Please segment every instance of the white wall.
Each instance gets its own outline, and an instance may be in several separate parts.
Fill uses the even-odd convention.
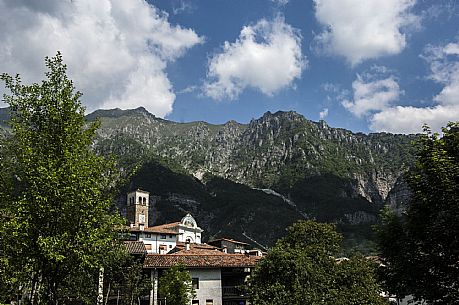
[[[165,254],[176,246],[176,235],[169,235],[167,234],[165,239],[161,239],[161,234],[150,233],[150,236],[152,237],[146,237],[146,234],[149,234],[149,233],[145,232],[146,233],[141,233],[139,236],[139,241],[143,241],[146,246],[150,244],[151,248],[150,250],[147,246],[147,253],[150,254],[154,253],[161,254]],[[159,253],[159,247],[160,245],[165,245],[168,249],[164,252]]]
[[[206,305],[206,299],[213,299],[213,305],[222,305],[222,297],[221,274],[221,270],[218,268],[214,268],[212,269],[190,269],[190,273],[192,278],[199,278],[199,289],[196,290],[196,296],[195,300],[199,300],[199,305]]]
[[[188,230],[180,228],[179,231],[178,241],[182,242],[186,242],[186,238],[190,238],[191,242],[194,243],[201,244],[201,233],[195,232],[191,229],[192,230]]]

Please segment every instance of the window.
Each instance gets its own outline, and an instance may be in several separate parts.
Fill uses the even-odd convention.
[[[166,235],[165,234],[161,234],[160,237],[160,239],[166,239]]]
[[[213,305],[213,299],[206,299],[206,305]]]
[[[192,305],[199,305],[199,300],[192,300]]]
[[[173,236],[174,235],[169,235],[169,239],[170,237],[172,240]]]
[[[192,285],[193,289],[199,289],[199,278],[192,278]]]
[[[145,238],[151,238],[151,233],[145,233],[144,236],[145,234]]]

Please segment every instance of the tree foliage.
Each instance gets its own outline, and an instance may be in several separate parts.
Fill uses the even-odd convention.
[[[459,122],[449,124],[443,130],[443,137],[433,133],[426,127],[425,133],[418,142],[419,149],[415,166],[407,175],[407,180],[413,193],[412,200],[404,215],[399,216],[388,210],[384,211],[383,218],[384,222],[378,233],[380,250],[385,262],[385,267],[381,270],[385,285],[389,291],[400,296],[411,294],[418,299],[424,299],[430,304],[459,304],[459,126]]]
[[[166,298],[167,304],[182,305],[188,305],[195,296],[195,291],[192,286],[192,279],[190,273],[186,270],[184,266],[180,265],[176,265],[165,271],[165,272],[159,280],[159,290],[161,298]]]
[[[287,236],[279,241],[258,264],[250,281],[250,288],[252,295],[252,301],[254,305],[279,305],[288,303],[293,305],[338,304],[352,305],[373,304],[385,304],[383,299],[379,295],[379,288],[374,277],[374,269],[371,263],[361,257],[354,257],[338,261],[332,256],[337,254],[340,249],[341,236],[335,230],[334,225],[318,223],[313,221],[300,221],[289,227]]]
[[[138,298],[149,294],[152,287],[152,284],[149,273],[143,271],[143,257],[137,257],[126,252],[118,256],[113,264],[109,264],[109,268],[105,268],[104,281],[104,294],[107,301],[108,298],[112,299],[116,297],[119,304],[128,305],[137,304]]]
[[[11,134],[1,138],[0,147],[0,237],[1,261],[0,274],[7,285],[0,287],[4,300],[19,290],[34,303],[55,304],[76,298],[79,291],[90,299],[95,292],[98,270],[106,264],[114,247],[115,227],[121,223],[121,218],[111,212],[114,183],[118,176],[113,163],[95,154],[91,147],[99,123],[85,124],[84,109],[79,100],[81,95],[66,76],[66,67],[59,52],[55,57],[45,59],[48,70],[45,81],[23,86],[19,76],[13,77],[2,73],[1,78],[12,95],[4,95],[5,102],[9,105]],[[82,292],[83,286],[91,289]]]

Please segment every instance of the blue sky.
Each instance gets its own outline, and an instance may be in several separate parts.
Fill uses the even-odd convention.
[[[268,111],[293,110],[312,120],[324,119],[330,126],[365,132],[387,131],[397,133],[420,132],[422,123],[428,123],[437,131],[449,121],[459,120],[459,1],[455,0],[219,0],[98,0],[40,0],[0,0],[0,72],[21,73],[25,82],[37,81],[44,76],[43,58],[61,51],[75,85],[84,94],[82,100],[89,112],[101,108],[134,108],[143,106],[159,117],[182,122],[201,120],[213,123],[222,123],[233,119],[244,124]]]

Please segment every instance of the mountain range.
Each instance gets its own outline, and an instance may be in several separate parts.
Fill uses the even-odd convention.
[[[158,118],[141,108],[129,110],[99,110],[87,116],[88,122],[98,118],[101,122],[96,143],[96,147],[100,153],[113,153],[120,161],[121,166],[130,171],[134,165],[138,167],[126,188],[142,188],[156,195],[150,221],[157,223],[176,220],[186,212],[194,213],[210,238],[227,235],[267,247],[272,246],[277,238],[283,236],[286,227],[298,219],[313,219],[337,224],[339,230],[344,233],[347,249],[356,248],[364,252],[372,249],[372,225],[378,221],[378,213],[382,206],[389,204],[395,209],[402,209],[409,199],[409,191],[402,176],[414,161],[414,147],[412,143],[418,136],[382,133],[364,134],[328,126],[325,121],[314,122],[293,111],[287,112],[266,113],[261,117],[244,124],[232,121],[219,125],[202,122],[178,123]]]
[[[413,142],[418,136],[383,133],[365,134],[328,126],[325,121],[314,122],[293,111],[268,113],[245,124],[232,121],[219,125],[202,122],[179,123],[158,118],[141,107],[129,110],[98,110],[86,116],[88,121],[101,120],[94,146],[99,153],[115,155],[120,167],[128,178],[120,193],[117,204],[122,211],[126,202],[125,193],[135,187],[151,192],[150,224],[157,224],[179,220],[186,212],[191,212],[205,231],[204,238],[231,237],[265,248],[272,246],[278,238],[284,236],[286,227],[300,219],[314,219],[319,221],[335,223],[344,236],[344,244],[347,251],[359,251],[367,254],[374,251],[372,225],[378,222],[378,213],[385,204],[399,210],[407,204],[410,194],[403,177],[415,159]],[[6,109],[0,109],[0,122],[7,117]]]

